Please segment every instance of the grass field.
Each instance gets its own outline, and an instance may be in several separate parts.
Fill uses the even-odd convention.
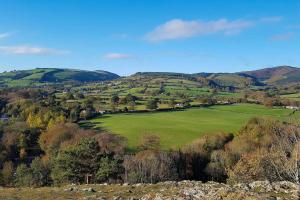
[[[99,127],[108,131],[119,134],[127,138],[129,147],[134,149],[139,143],[143,134],[156,134],[161,138],[162,148],[177,148],[189,143],[200,136],[204,134],[214,133],[219,131],[236,133],[250,118],[258,116],[273,117],[280,119],[286,119],[292,111],[290,110],[279,108],[268,109],[260,105],[244,104],[237,104],[239,105],[223,106],[214,106],[207,108],[194,108],[181,111],[149,113],[121,114],[105,115],[99,118],[90,120],[90,121],[95,127]],[[300,117],[297,113],[295,116]]]
[[[291,100],[300,102],[300,93],[295,93],[293,94],[281,95],[282,98],[286,98]]]

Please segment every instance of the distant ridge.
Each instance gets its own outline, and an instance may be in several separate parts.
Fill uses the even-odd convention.
[[[37,68],[30,70],[18,70],[7,72],[0,73],[0,85],[5,86],[20,86],[37,85],[41,85],[44,83],[62,83],[67,81],[80,82],[87,82],[100,81],[113,80],[119,78],[119,75],[109,72],[100,70],[94,71],[71,69],[47,68]]]
[[[273,67],[250,71],[246,71],[233,73],[207,73],[203,72],[190,74],[186,73],[168,72],[138,72],[130,76],[123,78],[133,78],[138,77],[141,79],[144,77],[158,77],[171,78],[173,77],[185,79],[191,79],[199,81],[206,85],[213,87],[239,87],[272,85],[279,86],[300,84],[300,68],[289,66],[276,66],[278,67]],[[0,73],[0,86],[16,86],[39,85],[47,83],[53,84],[67,82],[69,81],[82,83],[83,82],[91,82],[113,80],[120,78],[119,75],[109,72],[100,70],[92,71],[73,69],[47,68],[37,68],[32,70],[19,70]]]
[[[239,73],[242,74],[246,74],[251,76],[254,77],[260,81],[270,85],[276,85],[293,84],[300,83],[300,68],[288,66],[276,66],[278,67],[264,68],[264,69],[249,71]]]
[[[276,66],[278,67],[273,67],[250,71],[239,72],[233,73],[208,73],[204,72],[191,74],[170,72],[139,72],[132,75],[133,76],[170,76],[177,77],[190,78],[194,77],[195,78],[200,77],[204,78],[208,81],[212,81],[216,84],[223,86],[245,87],[251,85],[257,86],[268,85],[275,85],[296,84],[300,84],[300,68],[288,66]]]

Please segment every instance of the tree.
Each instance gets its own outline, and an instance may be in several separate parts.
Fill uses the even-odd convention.
[[[30,166],[30,171],[32,174],[32,185],[38,187],[49,185],[51,183],[50,174],[50,169],[48,165],[38,157],[36,157],[32,162]]]
[[[111,105],[114,112],[116,110],[116,106],[117,108],[119,103],[120,97],[119,99],[118,95],[114,94],[111,98]]]
[[[71,139],[74,135],[78,133],[79,127],[78,125],[70,123],[66,123],[68,124],[58,124],[50,128],[46,131],[41,134],[39,138],[39,144],[41,148],[46,154],[46,155],[51,157],[55,157],[60,149],[61,144],[66,141]]]
[[[120,180],[123,173],[122,160],[119,158],[111,158],[107,156],[100,159],[100,166],[98,171],[97,172],[96,177],[97,181],[102,182],[110,182],[118,180]]]
[[[132,183],[155,183],[161,181],[173,180],[177,180],[178,178],[176,163],[169,153],[166,152],[147,150],[139,152],[135,155],[129,155],[125,156],[124,160],[125,174],[125,181]]]
[[[269,97],[267,98],[265,98],[263,102],[264,106],[266,106],[268,108],[272,108],[274,103],[273,104],[273,99]]]
[[[25,164],[21,164],[17,167],[16,172],[15,185],[21,187],[23,186],[24,188],[25,186],[29,187],[33,185],[33,179],[31,171],[29,167],[28,168]]]
[[[174,98],[173,98],[169,101],[169,105],[171,108],[175,108],[176,102]]]
[[[98,143],[95,139],[88,138],[81,139],[79,143],[64,150],[61,150],[55,159],[54,163],[54,167],[52,173],[52,177],[55,183],[84,183],[86,175],[92,175],[92,182],[96,182],[95,181],[96,174],[99,168],[99,162],[101,158],[100,149]]]
[[[73,109],[70,111],[69,120],[72,122],[77,122],[79,120],[79,116],[80,112],[78,109]]]
[[[76,95],[78,99],[84,99],[86,97],[81,93],[79,93]]]
[[[3,184],[7,186],[11,186],[13,179],[13,172],[14,170],[12,161],[8,161],[3,164],[3,168],[1,172],[2,176],[2,180]]]
[[[158,99],[154,98],[156,99],[151,99],[147,101],[146,106],[147,109],[154,110],[158,108]]]

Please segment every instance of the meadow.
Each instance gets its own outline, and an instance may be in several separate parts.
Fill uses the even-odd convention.
[[[291,100],[300,102],[300,93],[295,93],[291,94],[281,95],[282,98],[286,98]]]
[[[136,148],[140,142],[142,136],[146,134],[152,134],[160,136],[162,148],[166,149],[171,148],[179,148],[206,134],[212,134],[218,132],[229,132],[234,134],[250,119],[254,117],[271,117],[284,120],[289,119],[292,112],[291,110],[280,108],[267,108],[261,105],[247,104],[234,104],[236,105],[213,106],[205,108],[193,108],[179,111],[163,112],[141,113],[134,113],[112,114],[93,119],[89,121],[95,128],[99,128],[121,135],[128,139],[128,146],[131,148]],[[299,118],[299,114],[297,113],[293,116]]]

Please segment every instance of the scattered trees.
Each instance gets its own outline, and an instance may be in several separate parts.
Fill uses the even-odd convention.
[[[154,110],[158,108],[158,103],[159,101],[156,97],[155,99],[151,99],[147,101],[146,106],[147,109]]]

